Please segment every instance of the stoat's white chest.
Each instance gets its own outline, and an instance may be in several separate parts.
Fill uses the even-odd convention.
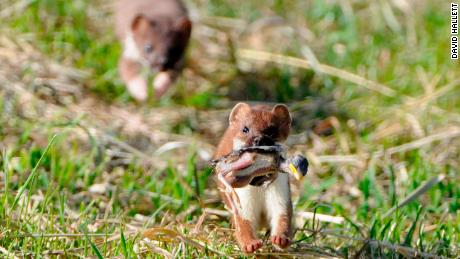
[[[267,186],[255,186],[249,185],[242,188],[236,188],[235,190],[239,197],[241,205],[241,215],[245,220],[250,220],[255,228],[265,227],[261,225],[263,217],[270,223],[281,214],[283,214],[290,208],[291,204],[289,178],[286,173],[278,173],[278,177],[273,182]]]

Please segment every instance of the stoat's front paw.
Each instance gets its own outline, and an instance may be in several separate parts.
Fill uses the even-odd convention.
[[[254,240],[250,240],[241,245],[241,249],[242,249],[244,253],[253,253],[257,250],[261,248],[263,243],[262,244],[262,240],[252,239]]]
[[[273,244],[283,249],[287,248],[290,244],[291,243],[291,239],[290,238],[285,236],[286,235],[273,235],[275,236],[271,236],[271,239],[270,237],[272,244]]]
[[[143,77],[139,76],[136,77],[127,82],[127,88],[131,95],[132,96],[136,99],[140,101],[142,101],[146,100],[148,96],[147,83]]]
[[[170,88],[173,83],[173,79],[169,73],[167,72],[161,72],[157,74],[154,80],[153,85],[155,92],[156,97],[158,97],[158,98],[165,94],[168,89]]]

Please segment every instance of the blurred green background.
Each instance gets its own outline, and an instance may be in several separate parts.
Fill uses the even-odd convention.
[[[450,1],[381,0],[377,1],[340,0],[314,1],[229,1],[185,1],[194,24],[192,39],[187,55],[187,65],[176,85],[163,99],[137,103],[128,95],[118,75],[117,64],[121,48],[114,35],[111,1],[60,0],[0,0],[0,168],[0,252],[6,256],[123,257],[209,257],[239,254],[229,223],[212,182],[207,162],[225,128],[229,109],[238,101],[275,103],[282,102],[289,106],[294,118],[292,135],[287,143],[292,151],[309,157],[311,167],[302,191],[295,199],[296,212],[309,212],[314,218],[299,217],[293,246],[282,253],[265,244],[261,255],[272,256],[374,257],[459,256],[460,208],[459,170],[460,102],[459,63],[450,59]],[[319,215],[337,216],[341,223],[330,223]],[[386,213],[409,197],[409,202],[391,214]],[[142,239],[144,229],[151,229],[149,240]],[[199,220],[205,211],[204,223]]]

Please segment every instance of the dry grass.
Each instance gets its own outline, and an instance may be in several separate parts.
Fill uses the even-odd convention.
[[[240,99],[255,102],[287,102],[295,116],[293,134],[288,141],[292,152],[300,152],[310,159],[311,169],[305,180],[305,185],[295,201],[298,218],[295,242],[288,251],[276,251],[266,242],[259,256],[282,257],[458,257],[460,190],[458,186],[460,130],[458,67],[428,51],[448,51],[444,36],[446,22],[434,1],[375,1],[370,2],[344,1],[311,2],[286,1],[279,5],[261,6],[255,1],[193,1],[189,2],[195,22],[193,43],[189,53],[189,64],[175,90],[162,100],[139,104],[128,98],[116,74],[116,59],[120,49],[113,42],[110,26],[110,5],[98,1],[93,4],[83,1],[68,2],[2,1],[0,16],[7,21],[0,26],[0,149],[2,153],[0,180],[0,199],[4,205],[0,212],[0,252],[7,257],[135,257],[241,257],[228,222],[228,213],[222,209],[214,184],[207,180],[210,172],[206,165],[225,126],[229,108]],[[41,25],[34,24],[35,16],[48,18]],[[55,144],[45,149],[55,134]],[[395,38],[381,41],[382,36]]]

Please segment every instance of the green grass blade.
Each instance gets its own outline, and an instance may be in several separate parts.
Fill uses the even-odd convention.
[[[374,239],[377,238],[377,233],[378,221],[375,217],[372,223],[372,225],[369,231],[369,237],[370,239]]]
[[[5,188],[4,195],[4,209],[5,209],[8,203],[9,195],[9,181],[10,181],[9,177],[9,173],[8,156],[6,150],[5,150],[1,153],[3,153],[2,157],[3,161],[3,170],[5,177],[4,184]]]
[[[126,242],[125,236],[124,235],[122,229],[120,229],[120,235],[122,251],[125,258],[130,258],[128,252]]]
[[[360,226],[354,222],[353,221],[352,219],[344,215],[341,215],[345,220],[347,222],[363,237],[365,236],[363,232],[362,231]]]
[[[85,236],[88,242],[89,242],[94,253],[97,257],[97,258],[102,259],[103,259],[103,257],[101,253],[95,244],[91,241],[86,232],[85,231]]]
[[[420,206],[417,211],[416,218],[414,222],[412,224],[407,234],[403,243],[403,245],[408,246],[410,246],[413,236],[417,223],[419,219],[419,217],[422,211],[422,206]]]
[[[18,202],[19,200],[30,183],[34,178],[40,165],[41,165],[41,162],[45,156],[46,156],[54,142],[57,136],[58,135],[53,135],[52,139],[50,141],[47,146],[45,150],[32,170],[31,174],[29,176],[24,184],[20,187],[18,192],[15,198],[11,207],[12,210]]]
[[[91,241],[89,240],[91,246],[93,251],[99,259],[103,259],[103,257],[96,245]]]
[[[389,220],[388,221],[381,230],[380,232],[380,236],[383,241],[384,239],[384,238],[386,234],[386,233],[390,227],[392,222],[394,221],[391,219]]]
[[[385,218],[389,216],[395,211],[403,207],[416,199],[421,195],[428,191],[431,188],[443,180],[446,176],[443,174],[437,176],[432,178],[421,185],[411,193],[396,206],[393,207],[382,217]]]

